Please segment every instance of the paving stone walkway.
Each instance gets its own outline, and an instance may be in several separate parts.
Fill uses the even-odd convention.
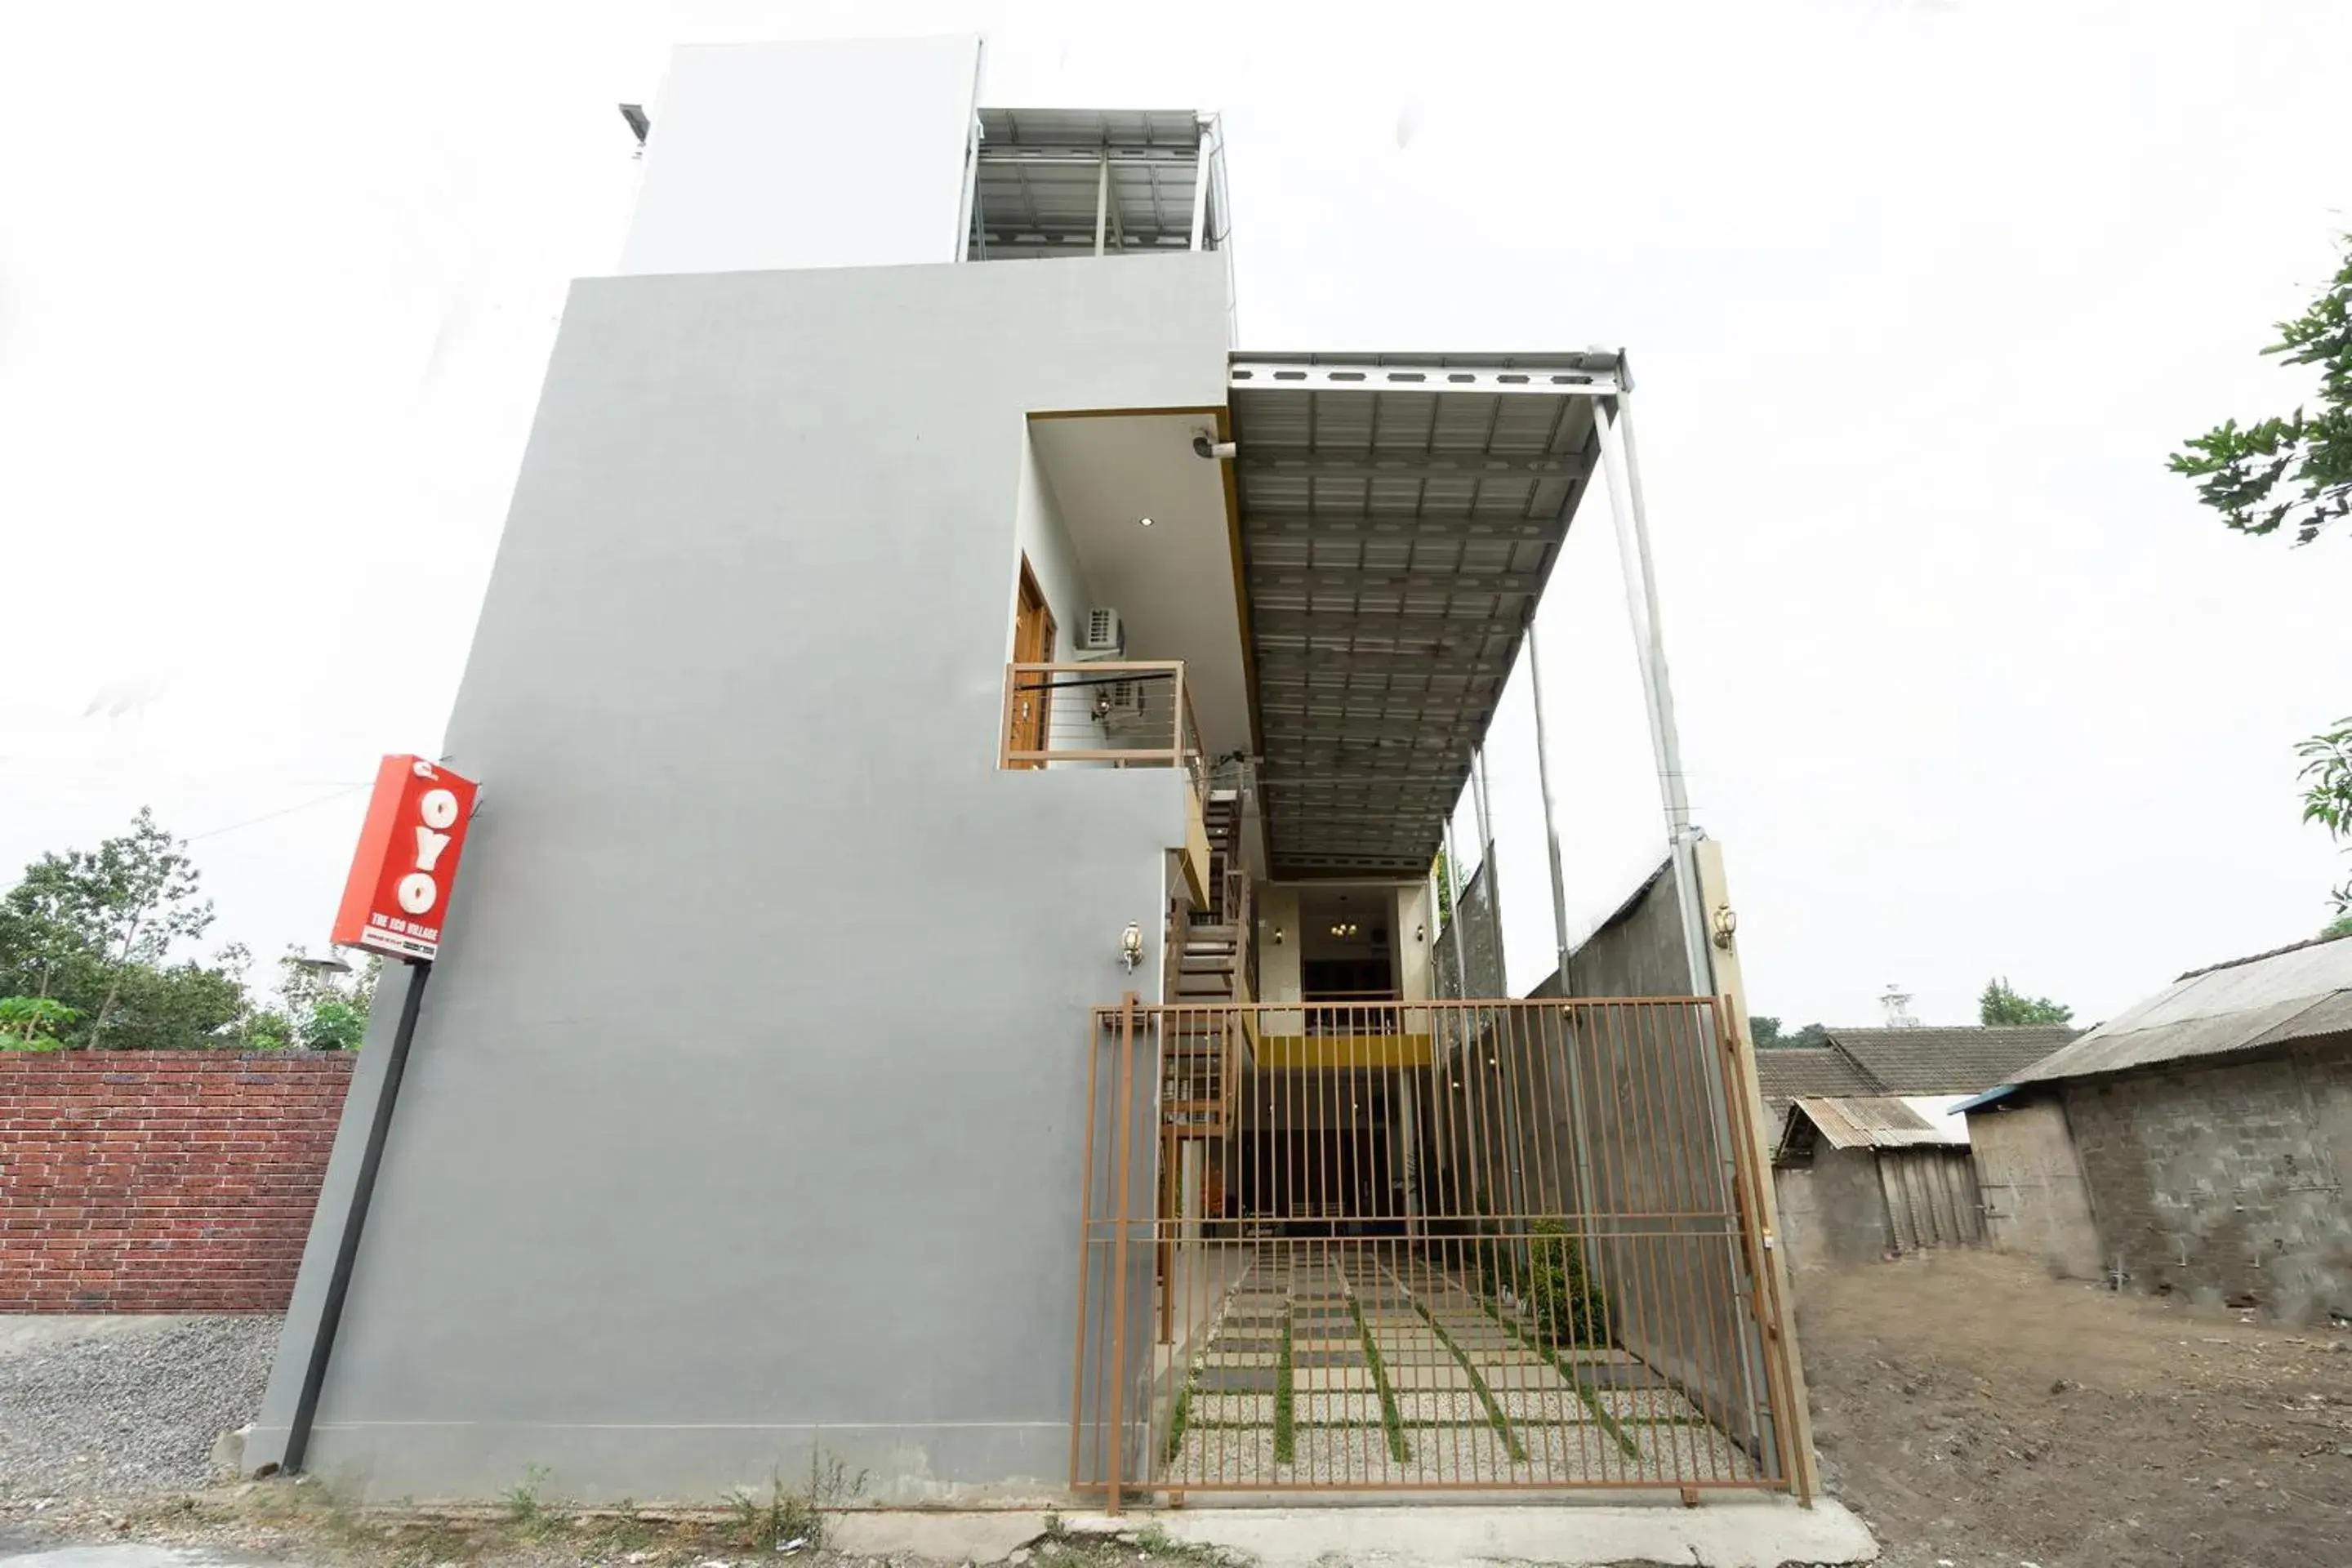
[[[1550,1486],[1752,1479],[1748,1457],[1664,1379],[1620,1348],[1547,1345],[1528,1320],[1492,1308],[1453,1274],[1391,1243],[1267,1244],[1234,1285],[1193,1364],[1158,1469],[1160,1486]]]

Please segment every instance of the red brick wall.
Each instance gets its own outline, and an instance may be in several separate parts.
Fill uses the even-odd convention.
[[[0,1053],[0,1312],[276,1311],[287,1306],[356,1057],[347,1053]]]

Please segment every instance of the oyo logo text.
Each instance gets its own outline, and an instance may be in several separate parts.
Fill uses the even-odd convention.
[[[397,884],[396,894],[399,904],[410,916],[422,916],[432,910],[439,900],[440,889],[434,874],[441,855],[450,843],[449,830],[457,821],[459,804],[455,792],[438,786],[417,796],[415,806],[420,822],[413,829],[415,851],[412,869]],[[431,764],[419,759],[411,769],[416,777],[429,780],[437,777]]]

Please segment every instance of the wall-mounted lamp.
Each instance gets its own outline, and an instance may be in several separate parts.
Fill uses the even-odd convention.
[[[1129,921],[1121,934],[1121,958],[1127,971],[1131,973],[1139,966],[1143,955],[1143,933],[1139,922]]]
[[[1712,939],[1715,946],[1725,952],[1730,951],[1733,945],[1738,925],[1738,918],[1735,911],[1727,904],[1717,907],[1712,917]]]
[[[1148,515],[1138,518],[1139,526],[1149,529],[1154,525],[1154,519]]]
[[[1415,931],[1415,939],[1417,942],[1425,942],[1427,939],[1425,924],[1417,924]]]
[[[1282,926],[1276,924],[1272,929],[1271,938],[1274,944],[1278,946],[1283,944],[1285,941],[1285,933]]]

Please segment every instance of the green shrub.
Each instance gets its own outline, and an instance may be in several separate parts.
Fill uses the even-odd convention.
[[[1560,1221],[1541,1218],[1534,1223],[1525,1289],[1521,1293],[1544,1337],[1555,1344],[1603,1345],[1611,1341],[1604,1297],[1588,1272],[1579,1239],[1567,1234]]]

